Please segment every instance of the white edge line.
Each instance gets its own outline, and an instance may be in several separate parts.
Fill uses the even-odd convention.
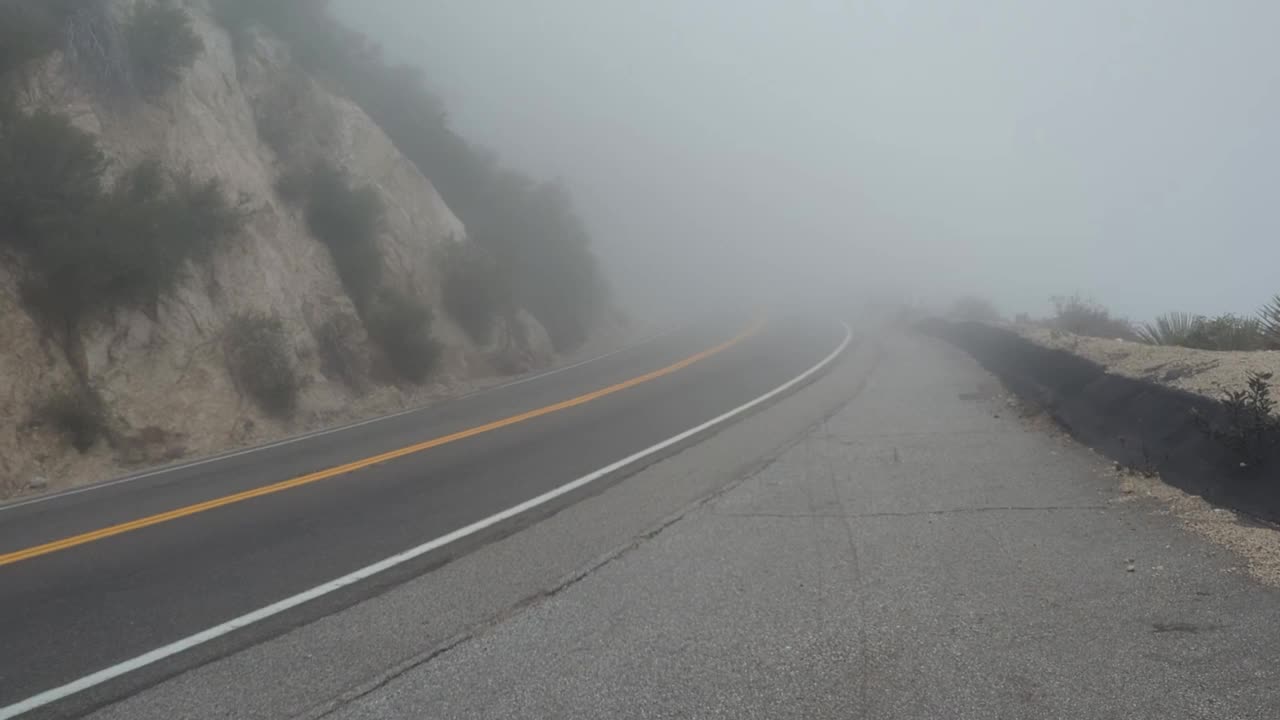
[[[808,379],[831,363],[845,350],[852,340],[852,331],[846,323],[840,322],[846,334],[839,346],[821,361],[798,376],[769,392],[712,419],[538,496],[452,532],[323,584],[146,653],[0,709],[0,720],[7,720],[127,674],[361,581],[510,519],[551,501],[746,412],[774,398]]]
[[[624,347],[561,367],[480,389],[452,398],[443,398],[436,402],[337,426],[313,431],[238,450],[232,450],[173,465],[164,466],[114,479],[109,479],[74,488],[0,505],[0,513],[10,510],[132,482],[234,458],[401,417],[432,408],[444,402],[457,401],[538,380],[608,358],[641,347],[678,331],[682,326],[662,330]]]

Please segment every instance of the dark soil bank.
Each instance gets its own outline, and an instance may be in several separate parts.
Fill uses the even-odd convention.
[[[1158,472],[1164,482],[1217,504],[1272,522],[1280,522],[1280,444],[1273,444],[1266,458],[1251,465],[1204,431],[1203,420],[1217,427],[1226,423],[1226,414],[1218,401],[1146,381],[1109,374],[1098,364],[1064,351],[1042,347],[1012,331],[980,323],[927,320],[920,329],[964,349],[1022,399],[1046,411],[1076,439],[1133,470]]]

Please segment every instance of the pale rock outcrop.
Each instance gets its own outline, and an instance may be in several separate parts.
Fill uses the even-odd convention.
[[[47,339],[21,306],[17,265],[0,258],[0,496],[25,486],[32,477],[48,477],[52,488],[112,475],[132,466],[207,453],[447,396],[491,371],[521,372],[547,364],[553,356],[545,330],[523,309],[500,322],[490,347],[477,349],[441,309],[438,252],[443,243],[467,242],[465,229],[427,179],[360,108],[324,88],[292,62],[287,48],[266,34],[253,34],[250,45],[237,50],[201,0],[187,3],[205,50],[178,85],[158,98],[125,102],[107,99],[61,55],[50,59],[30,90],[30,103],[70,114],[78,126],[97,136],[117,171],[145,158],[158,158],[166,167],[220,180],[232,196],[243,196],[252,212],[244,233],[163,300],[154,316],[135,309],[87,323],[82,334],[88,379],[109,407],[115,437],[79,455],[51,430],[31,421],[52,390],[73,383],[73,371],[55,343]],[[280,157],[273,145],[341,166],[355,181],[375,186],[386,207],[386,229],[380,238],[388,284],[426,300],[435,310],[434,335],[446,348],[432,384],[419,388],[373,383],[356,391],[323,373],[314,333],[334,316],[355,316],[325,247],[308,233],[301,211],[282,200],[276,189],[284,168],[297,157]],[[221,339],[228,320],[242,311],[266,311],[282,319],[305,381],[299,414],[288,422],[267,418],[239,393],[227,371]],[[289,142],[265,142],[263,134],[284,129]],[[270,126],[282,117],[288,117],[288,128]]]

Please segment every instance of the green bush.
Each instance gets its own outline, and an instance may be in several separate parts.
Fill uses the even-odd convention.
[[[500,166],[490,151],[470,144],[450,128],[443,102],[425,86],[421,72],[412,68],[387,66],[374,44],[340,25],[326,12],[324,4],[293,0],[222,0],[218,15],[234,35],[256,23],[270,29],[288,42],[298,62],[349,96],[382,128],[399,150],[430,178],[448,205],[467,227],[470,238],[491,254],[503,285],[498,294],[527,309],[545,326],[556,348],[564,351],[582,342],[608,293],[590,248],[590,238],[564,188],[556,183],[538,183]]]
[[[350,388],[358,390],[363,387],[368,370],[364,354],[360,348],[360,333],[359,320],[351,315],[343,314],[335,314],[316,330],[314,334],[321,363],[321,368],[325,375],[341,382]]]
[[[1267,345],[1259,319],[1226,314],[1213,318],[1194,316],[1184,313],[1169,313],[1146,325],[1137,332],[1143,342],[1155,345],[1168,345],[1215,351],[1253,351],[1262,349]]]
[[[65,116],[41,110],[30,114],[22,113],[13,103],[0,99],[0,242],[25,252],[34,252],[43,245],[77,237],[87,228],[86,216],[97,207],[107,162],[93,137],[73,126]]]
[[[366,313],[365,324],[371,338],[381,349],[390,367],[398,377],[413,383],[423,383],[434,369],[439,359],[441,346],[431,335],[433,314],[429,306],[416,299],[400,293],[387,291],[380,294]]]
[[[1275,349],[1280,349],[1280,295],[1275,295],[1272,300],[1259,311],[1258,315],[1261,331],[1266,339],[1268,347]]]
[[[204,50],[203,42],[193,29],[190,16],[184,9],[160,0],[145,0],[135,5],[125,30],[129,61],[135,83],[143,95],[152,96],[161,94],[179,81],[184,73]]]
[[[26,298],[43,317],[72,328],[91,311],[126,306],[153,306],[182,280],[189,263],[207,260],[217,247],[240,231],[246,216],[242,206],[230,204],[217,180],[197,181],[187,172],[167,176],[156,162],[146,161],[126,172],[109,191],[100,195],[83,213],[82,224],[67,234],[39,233],[28,255],[33,276],[28,280]]]
[[[228,369],[239,387],[251,397],[262,410],[277,417],[289,417],[296,408],[301,382],[289,348],[288,338],[281,320],[277,317],[254,312],[236,315],[228,325],[224,338]]]
[[[1264,463],[1280,439],[1280,417],[1276,417],[1277,402],[1271,397],[1269,384],[1273,373],[1250,372],[1246,388],[1239,390],[1227,391],[1220,402],[1225,414],[1225,420],[1215,427],[1198,414],[1196,419],[1202,431],[1221,443],[1239,458],[1246,466],[1257,467]]]
[[[216,180],[198,181],[189,173],[166,174],[156,162],[144,162],[124,173],[108,191],[101,184],[107,163],[92,137],[72,126],[64,116],[43,111],[27,114],[0,106],[0,245],[16,251],[24,260],[24,298],[34,314],[62,332],[72,332],[90,311],[153,304],[182,279],[187,263],[207,259],[219,244],[239,232],[246,218],[244,206],[231,203]]]
[[[985,298],[971,295],[959,298],[953,305],[949,314],[951,318],[956,320],[992,323],[1001,321],[1001,316],[995,305]]]
[[[353,187],[342,172],[333,166],[321,163],[308,174],[285,179],[282,194],[302,197],[305,203],[308,228],[329,250],[339,278],[357,306],[364,306],[377,291],[382,279],[382,260],[377,237],[384,224],[384,208],[376,191],[370,186]]]
[[[1214,318],[1198,318],[1190,335],[1187,340],[1187,347],[1210,350],[1231,351],[1254,351],[1264,349],[1267,343],[1260,321],[1256,318],[1244,317],[1231,314],[1224,314]]]
[[[1173,312],[1159,317],[1152,323],[1148,323],[1137,330],[1138,334],[1141,341],[1147,344],[1156,345],[1163,345],[1186,346],[1199,318],[1193,316],[1187,313]]]
[[[48,425],[63,435],[72,446],[81,453],[88,451],[99,439],[107,435],[106,411],[100,396],[90,388],[79,384],[53,392],[37,409],[35,416],[38,421]]]
[[[1059,296],[1051,299],[1055,307],[1055,315],[1050,321],[1050,326],[1054,329],[1079,335],[1116,339],[1135,340],[1140,339],[1130,322],[1121,318],[1113,317],[1105,307],[1091,301],[1083,299],[1078,295],[1068,296]]]
[[[442,292],[445,309],[475,343],[485,345],[491,339],[494,322],[505,305],[497,269],[491,257],[484,250],[473,243],[464,241],[451,244],[444,249],[442,266],[443,282]]]

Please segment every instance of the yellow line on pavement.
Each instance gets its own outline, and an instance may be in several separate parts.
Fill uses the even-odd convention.
[[[345,464],[202,502],[1,555],[0,566],[4,566],[233,504],[306,485],[495,430],[584,404],[673,373],[730,348],[759,332],[765,324],[763,319],[758,319],[738,335],[722,343],[665,367],[595,391],[495,421]]]

